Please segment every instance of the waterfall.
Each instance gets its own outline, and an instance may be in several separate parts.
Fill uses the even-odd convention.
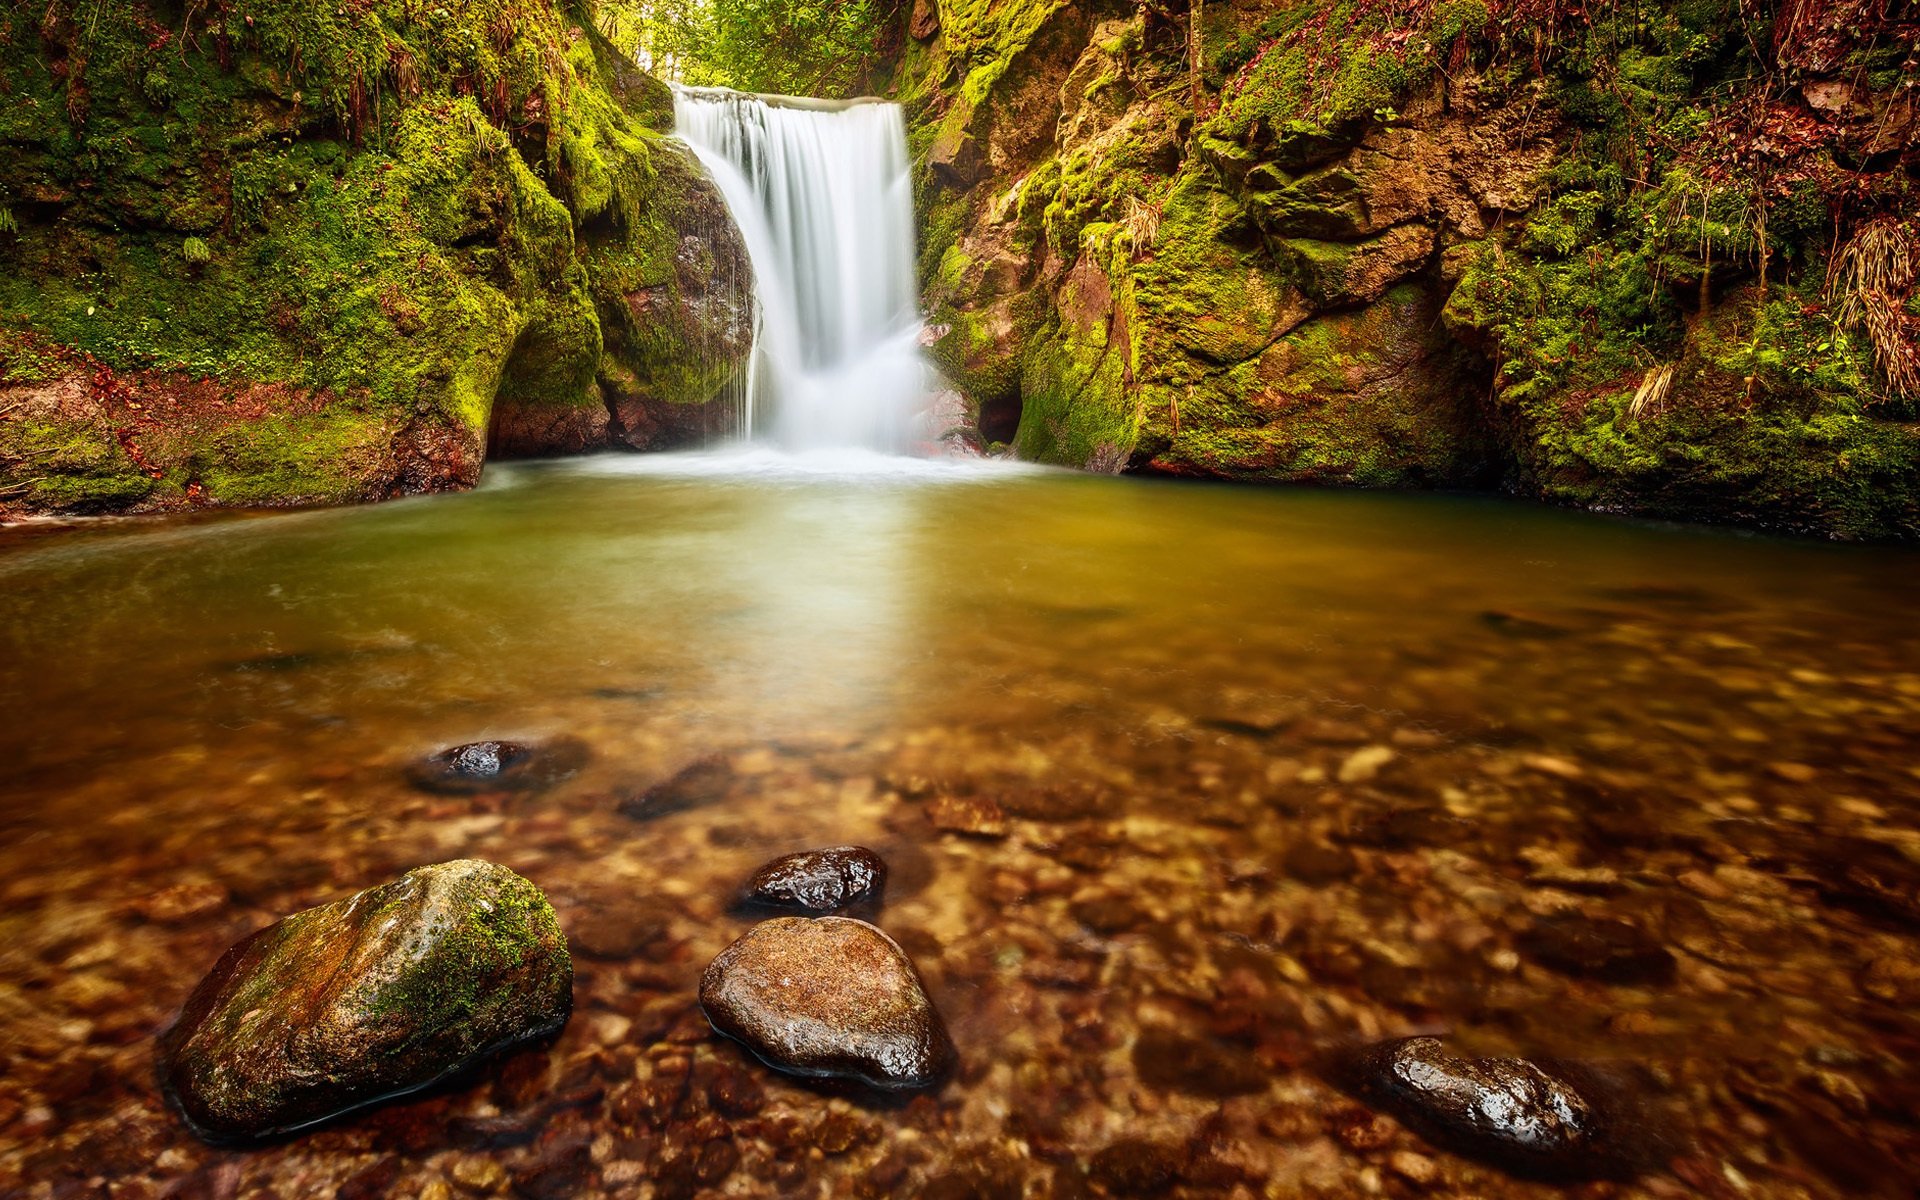
[[[755,274],[757,335],[746,384],[745,423],[749,437],[769,437],[789,449],[852,447],[897,451],[906,444],[910,419],[927,392],[915,276],[915,234],[904,124],[898,105],[876,101],[832,102],[748,95],[721,89],[675,88],[676,130],[708,167],[742,233]]]

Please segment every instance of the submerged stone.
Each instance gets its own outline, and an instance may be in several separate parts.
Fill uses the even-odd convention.
[[[1438,1037],[1417,1037],[1384,1042],[1360,1052],[1353,1066],[1355,1083],[1362,1094],[1438,1144],[1528,1174],[1584,1178],[1609,1173],[1614,1163],[1605,1115],[1600,1106],[1558,1073],[1521,1058],[1467,1058],[1447,1053]]]
[[[175,1025],[160,1039],[160,1076],[168,1094],[195,1132],[213,1142],[245,1141],[291,1131],[393,1095],[420,1089],[512,1044],[549,1034],[565,1024],[572,1006],[572,963],[553,909],[537,886],[504,867],[476,859],[417,868],[393,882],[285,918],[232,946],[192,993]]]
[[[801,1075],[848,1078],[888,1090],[919,1089],[938,1083],[952,1064],[956,1051],[906,952],[884,933],[866,922],[840,917],[805,918],[785,917],[759,924],[721,953],[702,974],[700,1001],[714,1029],[739,1041],[774,1068]]]
[[[1140,1032],[1132,1051],[1133,1066],[1141,1081],[1153,1087],[1206,1097],[1223,1098],[1262,1092],[1269,1088],[1272,1078],[1247,1049],[1230,1047],[1202,1034],[1191,1034],[1164,1027],[1150,1026]]]
[[[1675,956],[1643,929],[1629,922],[1608,918],[1589,918],[1575,913],[1541,918],[1515,940],[1521,954],[1563,974],[1622,984],[1660,983],[1672,979],[1675,971]]]
[[[1006,812],[992,798],[978,795],[960,795],[947,793],[938,795],[927,802],[926,814],[931,824],[938,830],[985,838],[1000,838],[1007,834]]]
[[[720,755],[710,755],[694,761],[663,780],[622,799],[616,806],[621,815],[637,820],[647,820],[716,803],[726,798],[733,792],[737,781],[730,760]]]
[[[490,739],[443,749],[414,766],[409,773],[413,783],[424,790],[440,793],[463,794],[494,791],[539,790],[560,781],[577,770],[587,757],[585,747],[569,739],[560,739],[542,746]]]
[[[864,899],[877,899],[885,885],[888,869],[878,854],[864,847],[848,845],[799,852],[774,859],[757,870],[746,885],[746,899],[753,903],[827,913]]]

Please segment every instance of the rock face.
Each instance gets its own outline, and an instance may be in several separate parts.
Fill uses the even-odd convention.
[[[1303,0],[1205,5],[1196,87],[1185,6],[948,0],[902,44],[896,78],[921,166],[922,278],[935,358],[971,400],[980,430],[1025,458],[1094,470],[1377,486],[1500,486],[1573,504],[1777,525],[1846,536],[1920,536],[1920,432],[1910,427],[1911,403],[1868,360],[1920,362],[1892,336],[1842,365],[1804,315],[1821,309],[1832,224],[1786,225],[1819,208],[1810,189],[1781,184],[1766,195],[1770,272],[1743,233],[1721,238],[1694,221],[1682,268],[1662,214],[1712,166],[1706,143],[1634,151],[1649,186],[1620,190],[1603,181],[1607,123],[1627,118],[1621,104],[1598,104],[1616,55],[1597,51],[1592,79],[1544,78],[1519,45],[1586,36],[1535,25],[1527,36],[1443,6],[1383,19],[1334,16]],[[1624,106],[1653,121],[1661,104],[1697,105],[1772,178],[1842,176],[1869,192],[1920,164],[1920,140],[1880,131],[1920,129],[1920,111],[1891,88],[1870,94],[1837,74],[1804,91],[1790,147],[1733,115],[1759,96],[1712,97],[1676,74]],[[1835,8],[1807,18],[1844,51],[1802,66],[1797,36],[1749,64],[1762,74],[1788,66],[1820,75],[1874,38]],[[1663,1],[1655,55],[1681,54],[1685,38],[1722,38],[1725,18]],[[1920,272],[1904,271],[1892,301],[1908,340],[1920,315]],[[1714,205],[1754,195],[1744,183],[1708,187]],[[1910,257],[1920,257],[1912,200],[1901,200]],[[1738,331],[1758,326],[1766,351],[1736,350]],[[1880,208],[1850,207],[1842,225],[1860,229]]]
[[[1464,1058],[1447,1053],[1437,1037],[1418,1037],[1379,1044],[1361,1053],[1352,1067],[1357,1090],[1434,1141],[1527,1174],[1574,1177],[1607,1174],[1614,1163],[1605,1113],[1568,1081],[1528,1061],[1516,1058]]]
[[[755,904],[802,909],[813,913],[828,913],[863,900],[878,900],[884,888],[888,871],[884,862],[874,851],[858,846],[847,845],[800,852],[775,859],[759,868],[747,882],[744,898]]]
[[[562,4],[494,1],[421,15],[397,0],[371,0],[347,26],[321,0],[290,0],[231,28],[209,11],[179,16],[154,0],[107,0],[97,37],[65,15],[39,23],[0,17],[0,73],[12,106],[0,162],[0,340],[0,510],[35,512],[148,511],[195,506],[345,503],[473,485],[488,454],[556,453],[668,440],[656,431],[726,422],[725,393],[751,341],[744,250],[712,184],[666,132],[672,114],[669,94]],[[384,90],[362,77],[371,61],[401,63],[406,83]],[[97,143],[140,148],[98,163],[72,148]],[[170,27],[174,52],[160,65],[148,30]],[[475,60],[472,29],[496,29],[500,41]]]
[[[553,910],[538,888],[508,869],[476,859],[417,868],[398,880],[283,919],[231,947],[190,996],[177,1022],[160,1040],[160,1072],[166,1091],[198,1135],[216,1142],[245,1141],[294,1130],[392,1095],[424,1087],[514,1043],[550,1034],[564,1025],[572,1008],[572,962]]]
[[[944,1023],[926,995],[919,976],[904,951],[883,932],[865,922],[839,917],[774,919],[756,926],[716,958],[702,974],[700,1001],[714,1029],[743,1043],[770,1065],[799,1075],[849,1078],[889,1091],[926,1088],[942,1080],[956,1054]]]

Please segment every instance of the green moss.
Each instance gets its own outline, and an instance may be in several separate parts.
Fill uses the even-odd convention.
[[[168,489],[192,479],[220,502],[293,502],[378,491],[393,465],[371,454],[372,439],[405,430],[444,431],[455,445],[477,445],[499,391],[568,406],[589,402],[603,342],[601,292],[575,230],[593,226],[656,276],[667,272],[680,239],[659,193],[689,182],[660,168],[660,140],[643,122],[662,117],[662,90],[550,0],[477,0],[456,10],[377,0],[345,9],[315,2],[245,2],[181,15],[140,0],[101,0],[78,35],[66,0],[41,14],[0,13],[0,62],[10,99],[0,110],[0,203],[33,197],[32,217],[0,242],[0,315],[113,371],[217,379],[232,387],[287,384],[293,396],[329,395],[322,428],[302,404],[191,447],[156,438]],[[655,347],[686,353],[672,329],[655,332]],[[51,378],[16,361],[7,379]],[[0,487],[18,487],[27,469],[5,469]],[[329,473],[326,448],[342,457]]]
[[[1262,247],[1247,213],[1206,170],[1190,170],[1180,176],[1163,203],[1151,251],[1137,267],[1138,298],[1146,324],[1143,334],[1154,357],[1178,351],[1214,363],[1234,363],[1254,356],[1271,344],[1291,296]]]
[[[1013,445],[1023,459],[1071,465],[1109,472],[1119,471],[1132,455],[1144,417],[1138,390],[1138,303],[1129,260],[1116,242],[1117,229],[1105,224],[1085,230],[1082,254],[1055,301],[1059,317],[1052,327],[1027,340],[1020,366],[1021,419]]]
[[[22,502],[43,511],[84,514],[115,511],[136,505],[151,496],[159,484],[133,462],[110,436],[92,426],[54,418],[36,417],[0,423],[0,501]]]
[[[497,990],[498,980],[521,971],[542,955],[557,955],[564,969],[566,942],[550,903],[537,887],[517,875],[498,869],[480,878],[464,880],[446,900],[453,923],[432,929],[428,952],[403,966],[396,975],[369,977],[356,999],[369,1020],[401,1019],[417,1040],[434,1037],[504,1004],[522,1004],[527,997]],[[351,903],[375,905],[369,923],[403,912],[416,902],[412,893],[421,885],[410,876],[357,896]],[[397,1045],[394,1052],[403,1051],[410,1042]]]
[[[1174,386],[1150,388],[1149,411],[1168,413],[1152,458],[1157,469],[1247,479],[1383,487],[1458,485],[1485,481],[1496,448],[1481,425],[1458,351],[1433,329],[1433,301],[1420,287],[1403,283],[1370,307],[1317,316],[1287,334],[1257,359]]]

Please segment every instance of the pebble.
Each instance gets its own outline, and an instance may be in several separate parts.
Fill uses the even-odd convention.
[[[933,797],[926,804],[927,818],[937,830],[988,838],[1003,838],[1008,831],[1005,813],[995,801],[985,796],[944,793]]]
[[[1393,761],[1397,755],[1392,748],[1382,745],[1369,745],[1352,753],[1342,762],[1337,775],[1339,782],[1349,784],[1364,782],[1374,779],[1386,765]]]

